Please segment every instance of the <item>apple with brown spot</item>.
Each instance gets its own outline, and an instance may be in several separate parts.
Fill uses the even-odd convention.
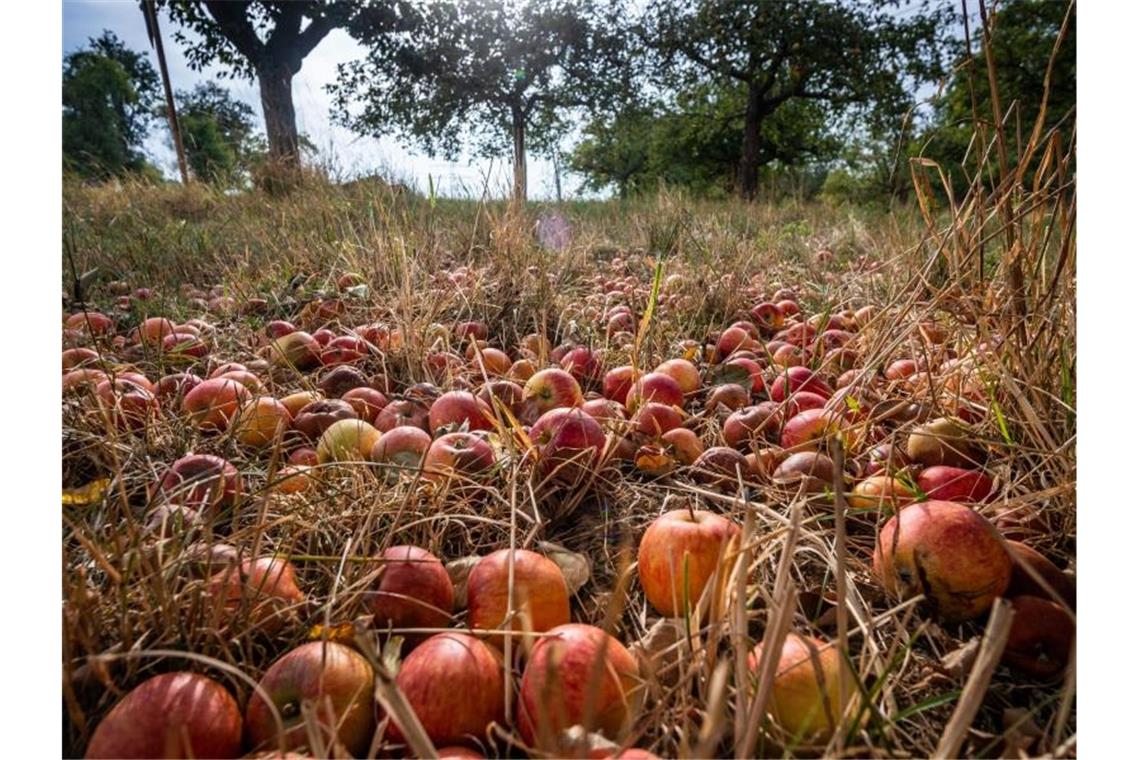
[[[258,690],[250,697],[245,716],[246,744],[255,751],[277,746],[289,750],[306,748],[316,751],[309,744],[307,712],[313,714],[322,744],[339,745],[341,751],[358,757],[366,753],[375,730],[376,718],[374,706],[374,672],[368,661],[351,647],[335,642],[311,641],[291,650],[273,663],[261,678]],[[270,703],[281,717],[284,733],[280,737]]]
[[[994,599],[1002,595],[1011,580],[1012,564],[1002,538],[991,523],[968,507],[954,502],[929,501],[905,507],[886,522],[880,532],[874,552],[872,572],[888,594],[900,600],[923,594],[938,617],[948,623],[964,622],[984,615],[990,608]]]

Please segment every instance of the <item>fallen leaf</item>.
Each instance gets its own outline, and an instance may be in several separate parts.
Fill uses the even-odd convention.
[[[471,569],[482,557],[477,554],[457,559],[447,563],[446,569],[454,588],[454,598],[456,606],[460,608],[467,606],[467,579]]]
[[[965,678],[971,670],[980,650],[981,642],[981,637],[974,637],[958,648],[944,655],[941,660],[942,667],[947,675],[959,680]]]
[[[85,506],[96,503],[102,500],[111,483],[110,478],[101,478],[76,488],[63,489],[62,496],[62,504],[66,506]]]
[[[561,570],[571,594],[575,593],[587,583],[591,575],[591,570],[589,561],[585,555],[573,552],[559,545],[547,542],[539,542],[538,546]]]

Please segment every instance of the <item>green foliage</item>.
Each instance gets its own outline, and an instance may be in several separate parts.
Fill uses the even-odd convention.
[[[195,176],[200,180],[225,185],[240,185],[249,176],[255,164],[264,157],[266,150],[263,136],[256,132],[253,109],[249,105],[233,98],[228,90],[213,82],[199,84],[190,92],[179,92],[176,96],[179,113],[179,122],[188,163]]]
[[[149,169],[141,148],[151,125],[151,111],[158,94],[158,78],[154,69],[142,54],[127,49],[113,33],[105,30],[100,37],[90,39],[88,47],[68,54],[64,59],[62,90],[63,148],[64,168],[85,177],[106,178]]]
[[[830,3],[801,0],[653,0],[636,29],[638,35],[653,52],[650,80],[671,92],[684,92],[694,81],[711,84],[720,92],[731,92],[739,98],[742,120],[738,152],[737,187],[746,198],[754,194],[762,166],[775,160],[794,164],[821,147],[812,120],[828,121],[834,131],[875,133],[900,120],[912,104],[913,83],[935,79],[942,71],[947,6],[922,3],[905,14],[897,13],[896,4],[858,0]]]
[[[661,184],[684,187],[697,196],[715,198],[730,194],[735,182],[743,137],[747,95],[745,86],[732,82],[722,85],[706,81],[679,91],[671,102],[651,106],[632,104],[618,114],[597,116],[585,127],[584,136],[570,156],[570,167],[585,176],[585,186],[597,190],[614,187],[622,198],[634,192],[653,192]],[[826,111],[814,102],[793,101],[764,120],[759,127],[762,139],[758,176],[774,180],[836,154],[843,145],[832,131]]]
[[[1003,133],[1009,145],[1015,145],[1028,139],[1038,115],[1043,95],[1046,72],[1069,6],[1061,0],[1010,0],[997,6],[992,19],[991,48],[1001,114],[1016,104],[1014,115],[1006,124]],[[973,35],[974,54],[957,68],[945,95],[937,102],[933,122],[912,148],[912,153],[936,160],[950,176],[956,193],[963,192],[977,172],[979,142],[974,140],[975,118],[988,125],[988,134],[991,140],[994,133],[993,108],[985,55],[978,50],[981,33],[975,28]],[[1067,34],[1061,41],[1052,74],[1043,130],[1057,129],[1067,150],[1073,138],[1076,110],[1076,7],[1074,3]],[[995,155],[990,155],[987,171],[980,173],[984,181],[996,181]]]
[[[624,51],[614,34],[616,11],[585,0],[533,0],[523,3],[504,3],[497,0],[431,0],[402,18],[401,33],[392,34],[390,18],[382,15],[378,23],[362,12],[349,26],[350,33],[369,49],[365,59],[340,65],[338,82],[331,86],[336,120],[362,134],[378,136],[394,132],[432,154],[453,158],[467,146],[484,155],[500,155],[511,142],[512,129],[521,128],[531,149],[548,149],[567,131],[567,116],[576,109],[604,106],[605,94],[620,83],[624,67],[616,65]]]

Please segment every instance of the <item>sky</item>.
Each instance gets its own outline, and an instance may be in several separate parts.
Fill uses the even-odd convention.
[[[349,176],[377,173],[413,185],[426,193],[430,177],[439,195],[459,196],[480,195],[486,174],[491,171],[490,191],[504,197],[510,188],[509,163],[463,156],[456,162],[441,161],[407,148],[396,139],[363,137],[331,123],[330,112],[331,98],[324,86],[335,80],[337,64],[363,56],[365,49],[342,30],[334,30],[310,53],[292,84],[299,131],[306,133],[339,173]],[[63,0],[63,55],[86,46],[89,38],[99,36],[105,28],[113,31],[130,49],[148,52],[157,71],[138,0]],[[160,23],[170,77],[175,90],[190,90],[197,82],[220,79],[224,70],[219,66],[200,72],[192,71],[178,42],[174,39],[172,22],[160,11]],[[177,165],[167,128],[157,121],[145,146],[155,162],[169,177],[177,177]],[[529,196],[534,199],[552,199],[555,193],[553,164],[549,161],[531,158],[527,165]],[[255,83],[239,79],[223,79],[219,82],[229,88],[235,97],[250,104],[263,128],[261,104]],[[562,184],[564,197],[571,197],[581,181],[564,175]]]

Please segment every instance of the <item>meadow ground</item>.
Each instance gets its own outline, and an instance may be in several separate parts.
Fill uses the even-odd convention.
[[[803,203],[753,204],[697,201],[671,191],[635,201],[534,205],[521,215],[504,204],[424,199],[372,181],[339,186],[316,182],[282,198],[254,192],[228,197],[201,186],[64,185],[64,315],[75,312],[77,295],[114,318],[123,337],[146,316],[205,320],[209,357],[197,363],[144,346],[99,342],[99,368],[132,366],[153,380],[188,368],[202,375],[224,362],[252,363],[269,396],[313,388],[321,373],[258,369],[255,362],[266,322],[281,318],[309,331],[379,324],[403,335],[357,363],[395,398],[419,381],[450,388],[481,385],[484,370],[464,360],[468,345],[450,328],[465,320],[486,323],[490,344],[519,359],[521,342],[532,333],[597,349],[606,369],[628,363],[651,370],[665,359],[688,355],[699,363],[703,389],[686,401],[687,423],[706,447],[720,445],[725,410],[705,407],[705,392],[719,381],[734,382],[705,343],[781,289],[793,292],[802,314],[846,319],[853,333],[847,365],[863,370],[856,394],[877,415],[842,452],[837,482],[847,494],[864,476],[873,441],[903,444],[917,417],[964,414],[995,495],[974,509],[1010,530],[1010,509],[1028,515],[1015,532],[1060,567],[1075,571],[1075,267],[1072,202],[1061,182],[1018,194],[973,195],[952,208],[903,204],[891,210]],[[326,468],[302,494],[275,490],[289,447],[252,451],[227,434],[202,434],[174,407],[165,407],[139,431],[122,430],[81,392],[63,398],[63,665],[64,749],[80,754],[95,725],[120,695],[152,674],[174,669],[206,671],[244,698],[274,659],[310,637],[333,636],[379,653],[382,633],[353,627],[377,570],[371,559],[391,545],[415,543],[448,563],[509,546],[545,550],[576,576],[572,618],[610,630],[640,658],[645,701],[621,742],[665,756],[781,755],[790,741],[758,711],[745,654],[770,631],[792,628],[836,643],[861,675],[856,728],[833,731],[804,752],[832,755],[996,757],[1013,750],[1075,755],[1075,667],[1050,680],[1034,679],[996,659],[1009,622],[1005,610],[961,624],[941,623],[916,603],[888,598],[870,572],[875,537],[893,505],[851,506],[829,488],[822,495],[790,490],[759,469],[719,483],[684,465],[654,477],[616,456],[573,486],[544,479],[530,461],[519,422],[499,416],[493,434],[500,461],[491,473],[441,486],[410,474],[395,479],[373,463]],[[703,603],[720,613],[664,623],[646,601],[631,565],[644,529],[663,511],[688,504],[729,515],[743,531],[719,589]],[[249,556],[288,555],[306,599],[271,636],[240,610],[222,626],[212,610],[198,546],[219,539]],[[149,489],[165,466],[191,451],[219,454],[236,465],[246,484],[241,503],[204,527],[155,533]],[[569,224],[565,245],[544,245],[537,231],[553,213]],[[834,383],[845,369],[811,347],[802,360]],[[628,305],[632,330],[606,331],[607,311]],[[501,753],[519,740],[509,720],[490,736]],[[899,359],[914,359],[921,371],[902,379],[883,374]],[[119,284],[153,291],[144,299],[118,296]],[[338,291],[337,279],[356,272],[361,282]],[[207,310],[198,296],[226,296]],[[764,355],[769,385],[779,369]]]

